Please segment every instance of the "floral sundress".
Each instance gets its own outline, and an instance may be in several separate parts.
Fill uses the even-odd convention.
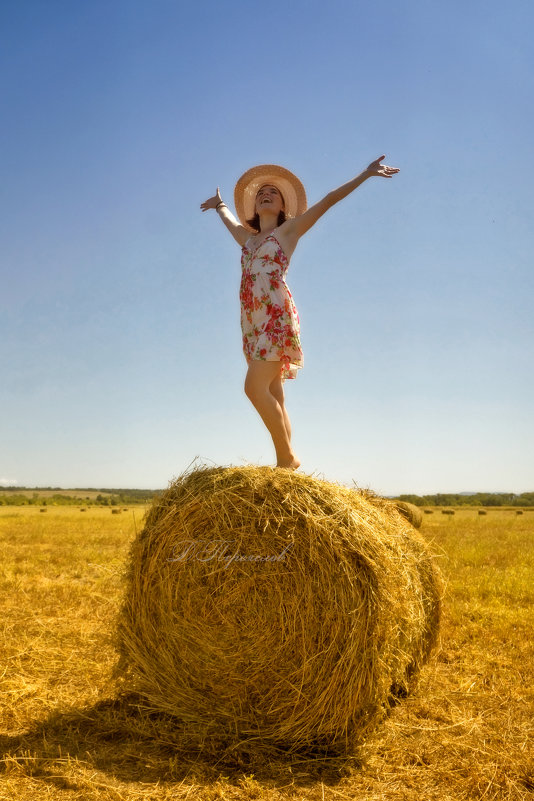
[[[285,277],[290,263],[275,236],[272,232],[254,250],[247,247],[251,239],[243,246],[241,259],[242,273],[240,289],[241,321],[243,340],[243,350],[247,363],[252,360],[281,361],[281,379],[296,378],[297,372],[303,365],[303,354],[301,349],[299,316],[290,291],[285,281]]]

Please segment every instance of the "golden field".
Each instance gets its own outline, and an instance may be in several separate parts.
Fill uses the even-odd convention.
[[[534,797],[534,756],[532,748],[534,708],[534,511],[490,510],[482,517],[476,509],[457,509],[454,515],[443,515],[438,508],[424,517],[422,533],[431,544],[447,582],[440,650],[423,672],[417,692],[397,707],[371,740],[349,759],[309,753],[289,756],[278,751],[225,750],[224,743],[206,743],[202,752],[191,749],[186,732],[175,720],[145,712],[135,696],[111,677],[116,658],[112,632],[124,588],[123,577],[130,543],[142,526],[143,507],[112,515],[110,508],[49,507],[45,515],[36,507],[0,507],[1,594],[0,727],[0,799],[46,799],[96,801],[194,799],[318,799],[398,799],[403,801],[516,800]]]

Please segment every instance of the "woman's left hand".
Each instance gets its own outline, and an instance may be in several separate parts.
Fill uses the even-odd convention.
[[[379,164],[386,157],[383,154],[381,157],[374,161],[368,166],[366,171],[369,176],[377,176],[381,177],[390,178],[395,174],[399,172],[399,168],[395,168]]]

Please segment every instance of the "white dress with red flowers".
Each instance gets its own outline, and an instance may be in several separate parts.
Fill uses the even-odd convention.
[[[285,278],[289,266],[289,262],[273,232],[265,238],[255,250],[247,248],[250,238],[242,249],[242,275],[240,289],[241,315],[241,324],[243,337],[243,350],[248,364],[250,360],[281,361],[281,378],[295,378],[298,370],[303,366],[303,356],[300,343],[300,333],[299,316]]]

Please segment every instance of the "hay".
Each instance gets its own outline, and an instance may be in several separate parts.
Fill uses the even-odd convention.
[[[395,505],[399,512],[416,528],[420,528],[422,524],[423,516],[421,509],[415,505],[407,502],[399,501],[394,501]]]
[[[387,509],[390,514],[393,507],[415,528],[419,529],[422,524],[423,516],[421,510],[413,504],[407,502],[385,498],[368,489],[358,489],[357,491],[364,497],[376,506],[382,509]]]
[[[204,468],[183,475],[152,503],[144,528],[132,545],[127,588],[117,630],[121,658],[118,670],[152,709],[179,717],[191,737],[222,736],[280,744],[291,749],[319,745],[348,747],[362,741],[386,714],[389,706],[412,690],[421,667],[436,642],[440,618],[441,580],[423,539],[388,500],[290,471],[266,467]]]

